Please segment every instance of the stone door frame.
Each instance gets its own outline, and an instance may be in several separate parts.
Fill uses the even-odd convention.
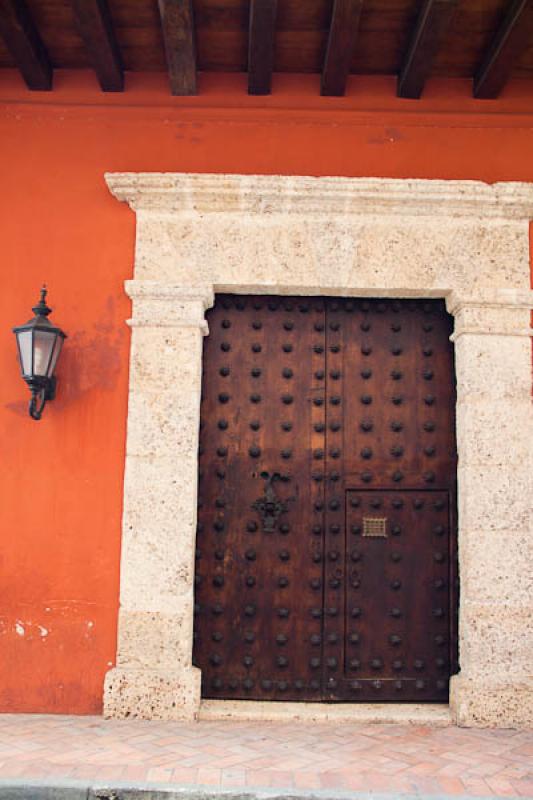
[[[528,222],[533,216],[533,185],[516,183],[485,184],[472,181],[447,181],[179,174],[107,174],[109,190],[138,214],[134,278],[125,285],[133,303],[129,398],[124,495],[117,665],[105,676],[104,709],[106,716],[193,720],[200,710],[200,671],[192,666],[193,592],[197,488],[197,456],[203,337],[208,331],[204,312],[213,304],[215,292],[392,297],[443,297],[454,320],[457,402],[459,572],[461,583],[459,630],[460,673],[451,680],[450,710],[457,724],[515,726],[533,724],[533,691],[529,666],[533,612],[528,581],[531,559],[531,352],[529,318],[531,305]]]

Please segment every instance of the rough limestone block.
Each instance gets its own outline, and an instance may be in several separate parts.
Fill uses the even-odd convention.
[[[106,674],[104,689],[104,717],[122,718],[174,720],[194,720],[197,716],[200,704],[200,688],[201,678],[199,669],[191,668],[162,671],[141,669],[137,670],[114,668]]]
[[[127,454],[146,458],[169,457],[194,452],[198,446],[198,412],[200,400],[200,386],[195,387],[188,383],[186,374],[173,388],[153,392],[141,391],[130,392],[128,411],[128,423]]]
[[[461,591],[463,596],[473,598],[476,603],[500,606],[503,612],[511,604],[525,605],[532,602],[533,594],[533,536],[531,530],[492,530],[488,529],[468,530],[461,530],[460,549],[460,571]]]
[[[475,334],[462,335],[455,340],[457,386],[457,396],[459,401],[470,395],[481,394],[489,396],[494,400],[523,398],[527,397],[531,389],[531,376],[529,368],[531,364],[531,340],[524,336],[510,336]]]
[[[530,398],[509,398],[503,403],[500,398],[496,399],[482,395],[459,401],[456,407],[457,446],[461,457],[461,466],[464,462],[467,466],[482,465],[516,471],[527,470],[526,464],[533,466],[533,449],[530,444],[533,439],[533,409]]]
[[[119,617],[119,629],[117,666],[124,669],[145,669],[159,671],[190,669],[191,659],[193,624],[193,597],[183,598],[181,612],[171,613],[121,610]]]
[[[171,328],[133,327],[130,357],[130,392],[145,391],[168,391],[173,387],[180,386],[184,383],[189,386],[196,386],[200,380],[200,372],[198,368],[204,334],[200,329],[187,328]],[[184,379],[179,373],[180,364],[186,370]],[[187,358],[183,359],[183,354],[187,354]]]
[[[490,605],[468,600],[460,606],[460,617],[461,637],[459,651],[459,659],[462,672],[467,679],[477,678],[481,683],[487,679],[503,683],[507,680],[525,682],[531,678],[531,647],[533,640],[533,605],[531,601],[525,606],[507,605],[496,603]]]
[[[532,477],[526,468],[519,469],[513,460],[512,464],[499,466],[471,465],[463,459],[459,452],[458,486],[459,540],[462,530],[480,530],[521,531],[530,529],[532,508],[531,499]]]
[[[498,683],[483,678],[467,679],[459,675],[452,678],[450,689],[450,705],[455,722],[460,726],[466,727],[495,728],[533,728],[533,680],[515,681],[512,675],[508,675],[507,679]]]

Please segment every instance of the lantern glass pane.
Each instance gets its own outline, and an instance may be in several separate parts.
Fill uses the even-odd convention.
[[[36,330],[34,334],[34,357],[33,374],[37,376],[48,376],[48,371],[54,347],[56,335],[54,332]]]
[[[54,373],[56,364],[62,347],[63,341],[63,337],[57,334],[55,343],[49,368],[47,373],[48,377],[52,377]]]
[[[21,331],[16,334],[18,342],[22,374],[29,377],[32,373],[32,330],[27,331]]]

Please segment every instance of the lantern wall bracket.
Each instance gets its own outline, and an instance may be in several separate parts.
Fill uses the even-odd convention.
[[[35,420],[40,420],[47,401],[55,399],[57,378],[54,376],[48,379],[46,385],[40,386],[29,386],[32,393],[29,405],[29,415]]]

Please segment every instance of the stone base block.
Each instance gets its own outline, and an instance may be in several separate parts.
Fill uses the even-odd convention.
[[[106,675],[104,689],[104,717],[109,718],[129,718],[171,720],[193,720],[197,718],[200,705],[201,689],[201,673],[199,669],[192,667],[185,670],[173,671],[159,671],[113,668]]]
[[[454,722],[458,725],[464,727],[516,728],[521,729],[533,727],[533,680],[512,681],[512,676],[504,682],[493,682],[480,679],[469,679],[459,675],[451,678],[450,693],[450,706]]]

